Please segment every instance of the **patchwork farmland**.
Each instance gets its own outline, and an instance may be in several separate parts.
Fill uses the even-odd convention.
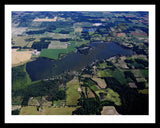
[[[148,61],[149,57],[148,18],[148,12],[108,12],[97,11],[99,12],[85,11],[66,12],[46,11],[42,12],[36,11],[12,11],[12,40],[11,38],[12,53],[12,115],[148,115],[149,74]]]

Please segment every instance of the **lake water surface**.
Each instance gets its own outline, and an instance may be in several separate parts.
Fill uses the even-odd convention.
[[[95,43],[90,43],[91,49],[87,55],[80,54],[79,52],[73,52],[68,54],[63,58],[60,60],[52,60],[45,58],[38,58],[37,60],[30,62],[27,63],[26,68],[27,71],[32,81],[34,81],[38,80],[52,77],[62,73],[66,71],[75,70],[76,70],[80,69],[84,67],[98,59],[107,59],[113,56],[118,55],[131,55],[135,53],[132,50],[124,48],[119,45],[115,43],[103,43],[93,42]]]

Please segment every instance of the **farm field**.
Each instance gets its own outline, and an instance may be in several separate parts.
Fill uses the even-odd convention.
[[[22,47],[27,46],[29,42],[27,42],[25,41],[26,37],[27,36],[16,36],[12,38],[14,43],[13,47],[14,46],[18,46]]]
[[[54,19],[50,19],[47,17],[43,19],[41,18],[42,19],[38,18],[36,18],[32,21],[35,22],[44,22],[42,21],[48,22],[46,21],[51,22],[55,22],[57,19],[57,17],[52,18]]]
[[[33,51],[17,51],[17,49],[12,49],[12,66],[24,64],[26,62],[30,60],[32,55]]]
[[[31,81],[31,80],[27,72],[26,71],[26,64],[18,66],[17,66],[13,68],[12,69],[12,74],[13,72],[12,79],[12,89],[13,91],[17,91],[21,89],[23,89],[28,86],[29,83],[30,85]]]
[[[99,78],[95,77],[93,77],[92,80],[96,81],[100,87],[101,88],[106,88],[107,86],[107,85],[104,80],[104,79]]]
[[[42,57],[46,57],[51,59],[55,59],[55,60],[59,58],[59,55],[60,53],[63,54],[67,52],[66,49],[42,49],[40,56]]]
[[[111,89],[112,88],[108,88],[106,89],[95,91],[95,92],[103,102],[105,100],[113,102],[115,105],[120,106],[121,104],[121,100],[118,93]]]
[[[80,97],[80,92],[81,92],[80,88],[80,84],[77,78],[75,78],[73,79],[67,83],[66,99],[66,105],[70,106],[74,105],[72,106],[76,106],[78,102],[78,100]]]
[[[12,35],[13,37],[19,35],[23,34],[23,32],[25,32],[27,28],[28,27],[12,27]],[[14,25],[13,24],[13,26],[14,26]]]
[[[25,106],[27,107],[22,107],[20,111],[20,115],[72,115],[72,111],[73,111],[78,107],[64,107],[60,108],[50,107],[44,107],[42,111],[43,112],[37,111],[37,107],[31,106]]]
[[[67,42],[53,41],[52,40],[48,47],[48,49],[67,49]]]
[[[114,106],[104,106],[102,111],[101,114],[104,115],[119,115],[119,114],[116,110]]]
[[[71,44],[68,46],[66,44],[66,42],[62,42],[61,44],[61,42],[57,42],[58,43],[60,43],[53,46],[54,43],[57,43],[55,42],[51,43],[48,47],[50,48],[46,49],[42,49],[40,56],[41,57],[46,57],[51,59],[55,59],[55,60],[59,58],[60,56],[58,55],[63,54],[65,54],[70,52],[75,51],[75,42],[73,41],[69,41],[71,42],[67,42]],[[67,46],[67,48],[65,47]],[[51,48],[53,49],[50,49]]]
[[[86,98],[95,98],[95,94],[93,93],[89,87],[82,87],[82,90],[85,95]]]

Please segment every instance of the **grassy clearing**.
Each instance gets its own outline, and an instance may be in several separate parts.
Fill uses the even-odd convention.
[[[106,88],[107,86],[107,85],[104,79],[99,78],[95,77],[94,77],[91,79],[98,83],[98,85],[102,88]]]
[[[37,99],[32,97],[31,97],[28,102],[28,105],[31,106],[39,106],[39,103]]]
[[[117,79],[121,84],[126,84],[126,81],[124,73],[121,71],[120,71],[117,69],[113,71],[109,69],[104,70],[100,70],[100,68],[97,72],[97,77],[113,77]]]
[[[116,110],[114,106],[104,106],[102,111],[101,112],[102,115],[119,115],[119,114]]]
[[[12,36],[15,36],[23,34],[23,32],[25,32],[27,28],[28,27],[13,27],[14,25],[12,23]]]
[[[142,70],[138,69],[135,69],[133,70],[130,71],[134,74],[135,77],[148,77],[148,69],[140,69]]]
[[[143,90],[138,90],[138,93],[147,94],[149,93],[149,90],[147,89],[141,89]]]
[[[66,105],[77,105],[78,101],[78,100],[80,97],[80,91],[79,93],[78,88],[80,88],[80,84],[78,80],[78,78],[73,78],[72,80],[67,83],[66,99]]]
[[[88,86],[87,89],[87,94],[88,98],[95,98],[95,95],[94,94]]]
[[[53,102],[54,106],[59,107],[63,106],[65,104],[65,100],[56,100],[58,101],[54,100]]]
[[[27,107],[22,107],[20,111],[20,115],[72,115],[72,111],[73,111],[78,107],[64,107],[60,108],[48,107],[44,107],[42,112],[38,111],[37,112],[37,107],[33,106],[25,106]]]
[[[67,49],[67,42],[53,41],[52,40],[48,47],[48,49]]]
[[[111,75],[107,72],[106,72],[103,70],[98,70],[97,73],[97,77],[111,77]]]
[[[22,115],[41,115],[41,114],[38,110],[37,112],[37,107],[33,106],[25,106],[27,107],[22,107],[19,114]]]
[[[95,92],[99,97],[101,100],[102,101],[106,101],[104,100],[112,102],[116,105],[119,106],[121,105],[121,101],[119,97],[119,94],[118,93],[113,91],[112,89],[108,88],[106,89],[102,89]]]
[[[126,82],[125,76],[123,72],[124,71],[115,70],[114,73],[113,71],[111,75],[113,75],[111,76],[118,80],[121,84],[126,84],[127,80]]]
[[[78,27],[73,30],[76,32],[82,32],[82,28],[80,27]]]
[[[12,46],[21,46],[22,47],[27,46],[28,47],[32,45],[34,41],[25,41],[30,38],[26,37],[27,36],[16,36],[14,37],[13,38],[13,42],[16,43]]]
[[[30,80],[29,76],[26,71],[26,65],[23,65],[19,66],[12,68],[12,90],[14,91],[18,91],[19,89],[23,89],[31,83],[31,78]]]
[[[40,105],[39,100],[42,98],[39,96],[37,97],[30,97],[28,102],[28,106],[39,106]],[[47,101],[45,97],[43,96],[41,101],[43,101],[42,105],[45,106],[52,106],[52,102],[51,101]]]
[[[75,51],[75,42],[74,41],[70,41],[71,45],[69,46],[65,49],[42,49],[40,56],[42,57],[46,57],[52,59],[58,59],[59,58],[59,54],[65,54],[70,52]]]
[[[47,35],[45,36],[52,37],[54,39],[61,39],[72,38],[72,35],[68,34],[62,34],[58,33],[63,29],[60,28],[56,28],[58,29],[52,31],[55,33],[49,32],[43,33]]]
[[[73,111],[78,107],[66,107],[62,108],[64,107],[60,108],[56,108],[50,107],[51,108],[47,107],[49,108],[45,108],[45,114],[48,115],[72,115],[72,111]]]
[[[123,68],[124,69],[128,69],[128,67],[125,61],[123,61],[127,58],[124,56],[123,56],[118,59],[118,63],[115,63],[114,61],[115,67],[116,65],[119,69]],[[116,61],[116,60],[115,59],[115,61]]]
[[[95,98],[95,95],[94,94],[89,87],[82,87],[82,90],[86,98]]]
[[[51,59],[55,59],[55,60],[59,58],[59,54],[62,53],[66,53],[66,50],[64,49],[42,49],[40,56],[41,57],[46,57]]]
[[[105,63],[99,63],[97,67],[102,69],[107,67],[107,64]]]

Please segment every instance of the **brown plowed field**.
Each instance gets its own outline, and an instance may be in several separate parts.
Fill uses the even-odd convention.
[[[30,60],[32,55],[32,52],[34,51],[17,51],[17,49],[12,49],[12,66],[17,65],[18,65],[25,62]]]

